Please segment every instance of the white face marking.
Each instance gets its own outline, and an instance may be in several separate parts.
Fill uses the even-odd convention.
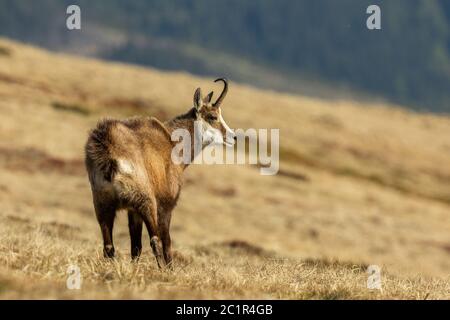
[[[212,143],[215,144],[223,144],[224,142],[222,134],[220,130],[213,128],[206,120],[205,122],[202,118],[202,124],[203,146],[208,145]]]
[[[201,122],[201,132],[203,144],[203,147],[212,143],[215,144],[223,144],[227,146],[233,146],[235,143],[235,133],[226,123],[222,115],[220,107],[219,108],[219,121],[225,130],[225,137],[223,136],[221,131],[211,126],[207,121],[200,117],[196,120]],[[203,106],[199,108],[199,112],[200,111]]]
[[[224,140],[224,144],[228,146],[233,146],[235,142],[234,138],[235,136],[235,132],[228,126],[223,118],[221,111],[221,109],[219,109],[219,120],[222,125],[225,129],[226,131],[226,136]]]

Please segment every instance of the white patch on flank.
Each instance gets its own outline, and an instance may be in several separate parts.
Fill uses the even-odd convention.
[[[134,172],[134,168],[133,164],[129,161],[124,159],[119,159],[118,161],[119,171],[120,171],[125,174],[133,174]]]

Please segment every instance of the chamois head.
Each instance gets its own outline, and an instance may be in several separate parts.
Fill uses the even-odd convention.
[[[221,105],[228,91],[228,84],[226,79],[220,78],[215,80],[216,83],[220,81],[224,83],[224,88],[218,99],[213,104],[212,100],[213,92],[210,92],[206,97],[202,97],[201,89],[197,88],[194,95],[194,106],[196,113],[196,120],[201,130],[204,144],[208,144],[212,143],[223,144],[227,146],[233,146],[236,140],[236,136],[233,130],[226,124],[222,115]]]

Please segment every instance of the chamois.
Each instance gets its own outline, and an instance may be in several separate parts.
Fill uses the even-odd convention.
[[[194,93],[194,105],[188,112],[163,123],[152,117],[136,117],[123,120],[105,119],[100,121],[90,133],[85,148],[85,162],[91,186],[94,206],[104,243],[103,251],[106,258],[114,258],[113,225],[117,210],[125,208],[128,212],[128,220],[131,243],[131,256],[134,261],[139,258],[142,248],[142,226],[144,222],[149,235],[151,246],[159,267],[170,266],[172,261],[170,227],[172,212],[178,200],[182,184],[182,174],[188,164],[176,164],[172,161],[171,154],[175,143],[171,138],[172,132],[177,129],[186,129],[194,138],[194,122],[200,125],[202,135],[208,134],[215,142],[217,138],[227,145],[234,145],[236,138],[234,131],[228,127],[223,118],[220,107],[228,91],[228,84],[225,78],[214,80],[223,82],[224,88],[216,102],[211,102],[213,91],[204,98],[199,87]],[[202,149],[209,143],[205,139]],[[194,139],[190,139],[193,151]],[[191,151],[192,160],[196,155]]]

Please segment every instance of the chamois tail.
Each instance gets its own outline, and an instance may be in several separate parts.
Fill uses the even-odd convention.
[[[97,126],[90,134],[85,147],[85,162],[87,170],[89,174],[89,178],[92,179],[91,175],[96,171],[101,172],[106,180],[111,182],[117,170],[117,164],[116,160],[112,158],[110,151],[110,146],[112,143],[110,133],[110,129],[113,123],[111,120],[104,120],[99,122]]]

